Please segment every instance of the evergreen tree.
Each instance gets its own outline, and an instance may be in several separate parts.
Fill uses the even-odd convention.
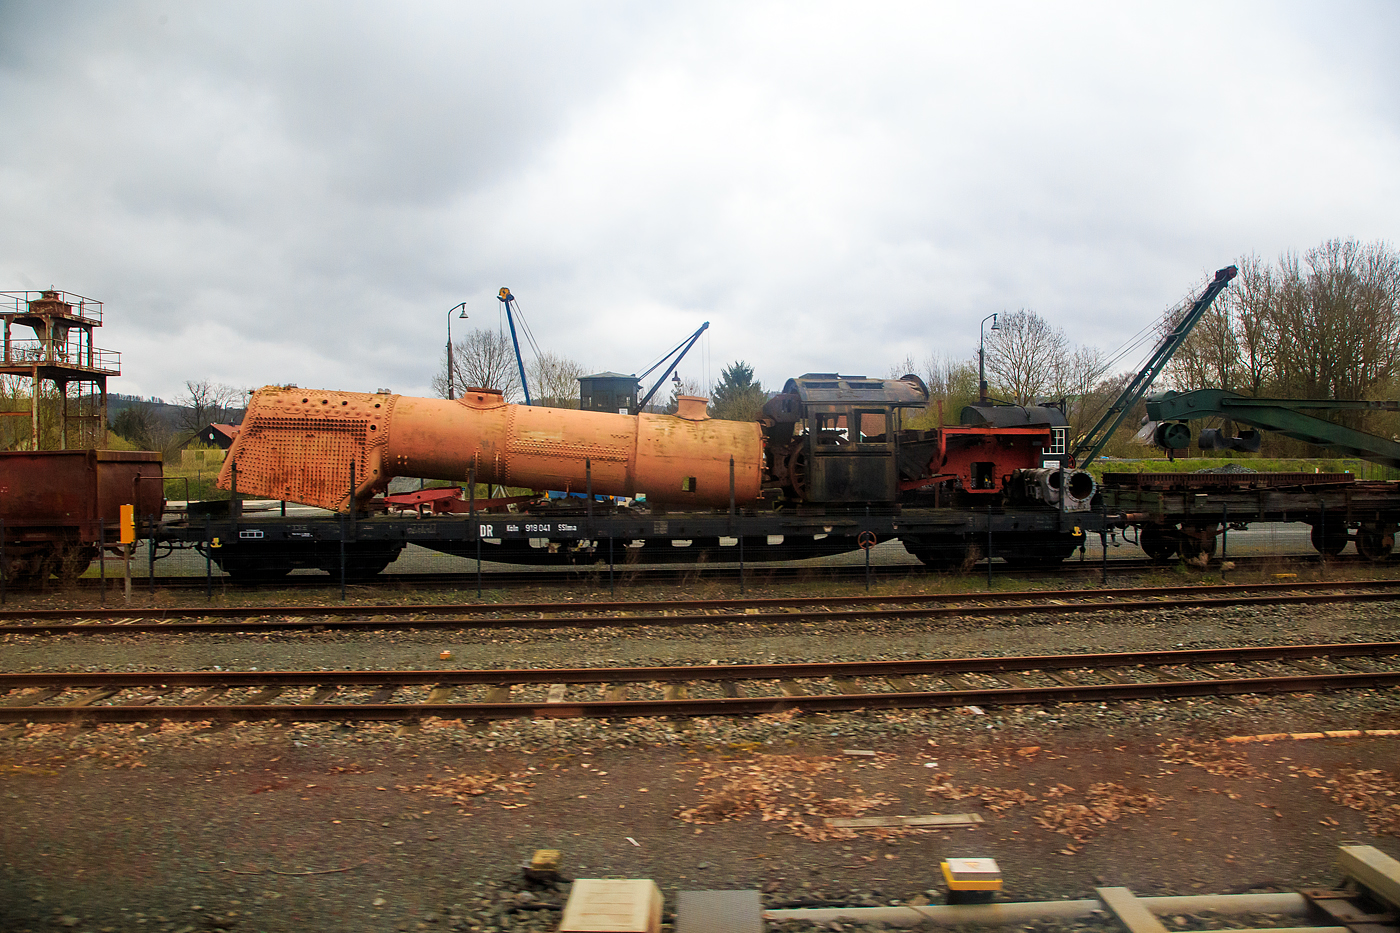
[[[753,368],[744,361],[737,361],[724,368],[713,390],[709,413],[712,418],[723,420],[750,421],[757,420],[768,395],[754,377]]]

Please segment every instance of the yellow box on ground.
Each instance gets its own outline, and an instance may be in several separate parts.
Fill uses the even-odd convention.
[[[1002,876],[995,860],[990,858],[951,858],[941,862],[941,869],[949,891],[1000,891],[1002,887]]]

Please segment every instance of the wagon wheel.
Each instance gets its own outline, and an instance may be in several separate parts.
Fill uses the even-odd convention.
[[[1000,554],[1013,567],[1026,570],[1049,569],[1057,566],[1072,553],[1077,546],[1079,539],[1068,533],[1052,533],[1045,535],[1028,537],[1009,550]]]
[[[70,587],[90,566],[97,553],[97,548],[71,545],[62,549],[56,560],[56,573],[62,585]]]
[[[1153,560],[1159,562],[1166,562],[1178,551],[1178,541],[1174,530],[1158,525],[1146,525],[1141,528],[1139,535],[1138,542],[1143,551]]]
[[[1216,531],[1217,527],[1214,523],[1203,525],[1181,525],[1179,550],[1183,557],[1197,558],[1201,556],[1210,557],[1216,553],[1218,542]]]
[[[1362,525],[1358,532],[1356,541],[1358,552],[1366,559],[1372,561],[1383,561],[1391,555],[1394,545],[1396,526],[1392,523],[1380,523],[1382,524]]]
[[[1326,524],[1325,536],[1322,525],[1313,525],[1310,536],[1312,544],[1316,550],[1330,557],[1334,557],[1340,554],[1345,548],[1349,540],[1346,528],[1339,522]]]
[[[978,543],[961,534],[900,539],[906,550],[931,569],[956,572],[967,572],[982,558],[982,549]]]

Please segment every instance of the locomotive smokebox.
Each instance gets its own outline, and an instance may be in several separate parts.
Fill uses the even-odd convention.
[[[544,490],[585,492],[590,466],[594,494],[633,496],[643,494],[654,504],[697,508],[729,506],[732,456],[734,502],[744,506],[759,496],[763,455],[758,423],[711,420],[689,409],[684,417],[651,414],[631,415],[507,404],[497,390],[471,388],[454,400],[270,386],[256,392],[218,480],[220,488],[231,489],[236,464],[238,492],[348,512],[353,500],[358,504],[385,488],[390,478],[398,476],[465,482],[474,469],[477,482]]]

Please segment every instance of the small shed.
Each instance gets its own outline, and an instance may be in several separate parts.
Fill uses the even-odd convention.
[[[582,410],[610,412],[629,414],[637,409],[639,382],[635,375],[626,375],[610,372],[604,372],[578,378],[580,385],[580,406]]]
[[[235,425],[210,423],[196,435],[200,442],[226,450],[230,448],[237,435],[239,428]]]

